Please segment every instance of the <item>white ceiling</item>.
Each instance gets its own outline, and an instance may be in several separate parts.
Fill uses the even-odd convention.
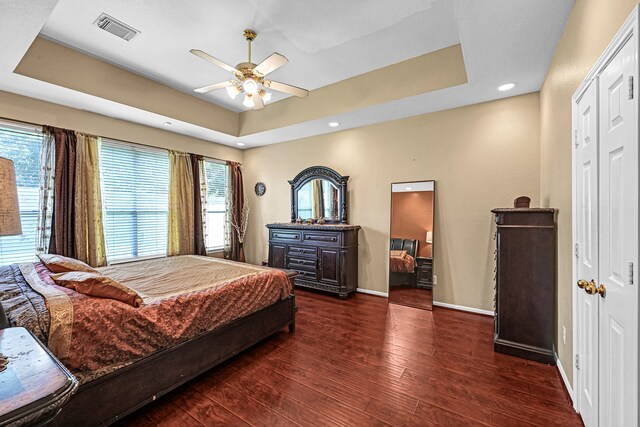
[[[223,90],[201,95],[191,92],[194,88],[229,80],[231,74],[189,53],[192,48],[200,49],[231,65],[247,61],[247,43],[242,34],[244,28],[252,28],[259,34],[252,46],[252,61],[258,63],[275,51],[285,55],[290,63],[271,74],[270,78],[311,90],[457,43],[458,33],[452,2],[447,0],[405,0],[393,3],[386,0],[368,0],[366,8],[362,8],[361,3],[327,0],[310,5],[309,1],[284,2],[280,0],[250,0],[241,8],[236,1],[190,0],[188,8],[175,9],[175,2],[151,0],[128,1],[98,0],[60,0],[41,33],[51,39],[234,111],[244,111],[241,96],[232,101]],[[131,41],[127,42],[98,28],[93,23],[102,11],[142,32]],[[285,98],[284,94],[273,92],[273,102]]]
[[[0,4],[0,40],[4,40],[0,68],[0,89],[155,127],[230,145],[243,141],[247,148],[372,124],[539,90],[574,0],[404,0],[400,2],[368,0],[365,8],[361,2],[299,0],[293,3],[274,0],[223,1],[193,0],[179,7],[169,0],[41,0],[34,2],[2,0]],[[253,45],[253,61],[258,62],[275,51],[285,55],[291,62],[271,75],[274,80],[314,89],[461,42],[469,81],[466,85],[423,94],[342,114],[239,138],[11,73],[38,33],[61,43],[194,95],[193,88],[230,79],[228,73],[190,54],[188,49],[199,48],[232,65],[246,60],[246,43],[241,35],[244,28],[254,28],[259,34]],[[91,25],[103,11],[141,31],[132,41],[126,42]],[[235,111],[243,111],[240,99],[233,101],[221,91],[197,96]],[[516,88],[508,92],[498,92],[495,87],[507,81],[518,82]],[[328,121],[340,121],[340,128],[328,128]],[[166,120],[174,124],[169,128],[161,126]]]

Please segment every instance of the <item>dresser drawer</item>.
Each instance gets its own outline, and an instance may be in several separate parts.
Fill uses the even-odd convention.
[[[302,232],[295,230],[270,230],[270,240],[278,241],[283,242],[300,242],[302,237]]]
[[[313,271],[315,272],[317,267],[317,259],[307,259],[290,257],[288,260],[288,269],[301,269]]]
[[[317,251],[316,247],[311,247],[297,246],[289,245],[287,253],[289,256],[298,256],[311,257],[315,258],[317,255]]]
[[[316,280],[316,274],[315,270],[313,271],[308,271],[294,268],[290,268],[288,269],[294,271],[299,274],[297,275],[295,281],[297,285],[298,279],[306,279],[314,281]]]
[[[302,241],[309,244],[313,244],[333,246],[338,246],[342,243],[340,238],[341,234],[337,233],[325,232],[317,232],[309,231],[303,233]]]

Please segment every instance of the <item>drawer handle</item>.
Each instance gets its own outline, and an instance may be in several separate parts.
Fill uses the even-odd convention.
[[[308,266],[306,265],[315,265],[315,261],[305,260],[291,259],[290,261],[292,264]]]
[[[315,278],[315,273],[311,272],[304,271],[300,270],[293,270],[295,271],[300,275],[306,277],[311,277]]]
[[[324,241],[335,242],[337,241],[337,237],[333,236],[318,236],[316,235],[308,236],[309,235],[305,236],[305,240],[320,241]]]
[[[316,251],[311,249],[295,248],[291,248],[290,250],[293,252],[302,253],[306,254],[308,253],[312,253]]]
[[[274,238],[293,239],[297,240],[298,239],[298,235],[296,234],[286,234],[274,233]]]

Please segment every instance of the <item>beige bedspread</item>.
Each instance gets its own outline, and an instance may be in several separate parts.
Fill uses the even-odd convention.
[[[100,273],[109,277],[136,291],[143,298],[145,305],[191,292],[196,292],[208,289],[215,290],[233,280],[238,280],[249,276],[264,274],[269,270],[265,268],[216,258],[197,256],[178,256],[149,260],[98,268]]]
[[[40,263],[24,266],[23,273],[28,283],[44,296],[54,329],[50,334],[48,346],[61,361],[74,373],[81,383],[90,381],[156,352],[168,348],[273,304],[289,296],[292,290],[287,275],[281,271],[206,257],[183,256],[132,263],[101,268],[101,272],[138,291],[145,301],[145,307],[136,308],[119,301],[88,296],[56,285],[49,276],[50,272]]]

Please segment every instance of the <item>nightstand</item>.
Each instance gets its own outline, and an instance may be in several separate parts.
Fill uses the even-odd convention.
[[[7,359],[6,368],[0,374],[0,426],[44,425],[53,419],[77,389],[78,383],[74,376],[26,329],[19,327],[0,329],[0,352],[3,356],[0,369],[4,366]]]
[[[431,290],[433,286],[433,259],[424,257],[416,257],[417,272],[416,279],[416,284],[418,288]]]

